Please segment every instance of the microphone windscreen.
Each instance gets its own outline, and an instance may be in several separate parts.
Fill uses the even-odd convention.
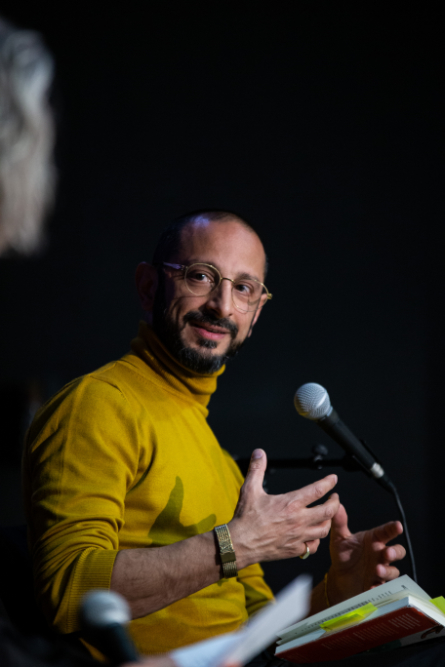
[[[127,631],[127,625],[130,620],[130,611],[129,606],[125,599],[117,593],[104,589],[91,590],[84,597],[80,609],[80,625],[83,638],[102,653],[113,667],[121,664],[138,661],[138,654],[131,638]]]
[[[82,626],[89,628],[101,628],[116,624],[125,625],[129,622],[131,617],[128,602],[120,595],[112,591],[104,589],[94,589],[84,596],[80,610],[80,619]]]
[[[300,415],[311,420],[318,420],[329,415],[332,409],[329,396],[327,390],[317,383],[306,383],[299,388],[296,392],[294,399],[295,408]]]

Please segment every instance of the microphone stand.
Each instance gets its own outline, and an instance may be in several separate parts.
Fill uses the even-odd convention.
[[[302,469],[321,470],[326,467],[340,467],[349,472],[361,471],[366,473],[367,476],[378,482],[379,480],[373,477],[369,472],[354,456],[347,454],[340,458],[326,458],[328,454],[328,450],[326,446],[322,444],[316,444],[311,447],[312,456],[303,458],[290,458],[268,459],[268,468],[265,474],[274,474],[277,469]],[[404,535],[407,547],[407,552],[410,563],[413,580],[417,583],[417,575],[413,550],[411,541],[408,530],[406,516],[399,495],[395,486],[391,481],[389,484],[382,484],[386,490],[392,494],[396,503],[404,530]],[[249,469],[250,458],[243,458],[238,459],[234,457],[244,477]],[[365,441],[361,440],[362,444],[368,449],[378,463],[381,463]]]
[[[268,467],[265,474],[274,474],[277,469],[302,469],[321,470],[326,467],[340,467],[349,472],[360,470],[364,470],[359,461],[349,454],[345,454],[343,457],[330,459],[326,458],[328,454],[328,450],[326,446],[322,444],[317,444],[310,447],[314,456],[302,458],[292,458],[268,459]],[[237,458],[235,455],[235,459],[243,475],[246,476],[249,466],[250,458]]]

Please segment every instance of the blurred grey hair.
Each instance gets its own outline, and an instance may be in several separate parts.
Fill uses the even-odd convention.
[[[43,236],[43,222],[53,202],[55,181],[55,170],[53,162],[54,123],[48,100],[48,94],[52,82],[54,67],[52,58],[46,49],[38,33],[16,28],[0,18],[0,255],[9,248],[25,254],[33,253],[41,244]]]

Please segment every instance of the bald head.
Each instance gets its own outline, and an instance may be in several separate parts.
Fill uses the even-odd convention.
[[[164,261],[170,260],[179,250],[186,234],[198,235],[204,233],[212,223],[219,223],[222,225],[233,225],[233,223],[237,223],[252,234],[259,240],[262,248],[261,240],[255,229],[245,220],[235,213],[228,211],[213,209],[215,210],[197,210],[184,215],[174,220],[163,230],[153,255],[153,265],[159,264]],[[267,260],[263,247],[264,259],[264,279],[267,272]]]

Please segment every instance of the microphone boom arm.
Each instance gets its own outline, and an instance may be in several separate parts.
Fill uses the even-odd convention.
[[[324,458],[327,454],[327,448],[323,445],[315,445],[312,447],[313,457],[297,458],[290,458],[268,459],[268,467],[265,474],[273,474],[278,469],[302,469],[321,470],[326,467],[340,467],[349,472],[360,471],[364,472],[370,476],[369,472],[354,456],[347,454],[340,458]],[[248,470],[250,462],[250,458],[238,458],[234,457],[244,477]]]

